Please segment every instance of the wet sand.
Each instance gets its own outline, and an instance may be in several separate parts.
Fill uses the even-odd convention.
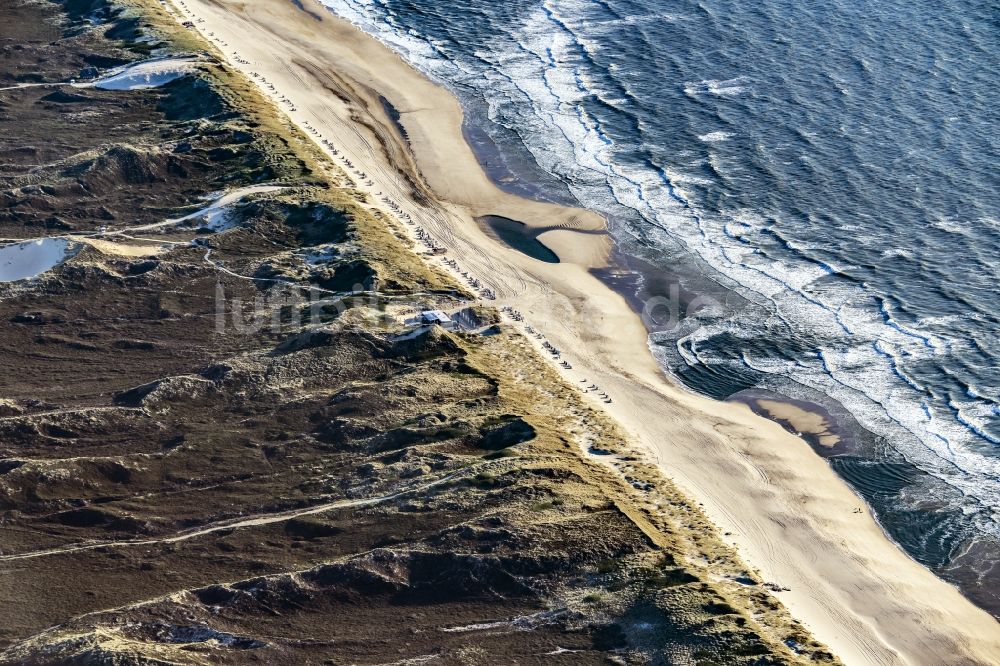
[[[431,83],[385,47],[310,0],[299,7],[288,1],[176,0],[177,20],[192,20],[238,70],[267,79],[262,88],[291,119],[306,129],[376,203],[388,198],[447,251],[447,257],[497,295],[496,305],[516,308],[574,367],[563,374],[574,387],[584,378],[614,398],[607,404],[591,392],[594,405],[607,411],[683,490],[703,504],[707,513],[763,578],[791,590],[777,594],[791,612],[848,664],[993,663],[1000,657],[1000,627],[994,619],[903,553],[883,532],[859,499],[804,441],[738,403],[722,403],[692,394],[669,383],[647,347],[647,329],[625,299],[602,283],[592,272],[609,266],[611,243],[605,235],[576,233],[603,229],[605,221],[591,212],[520,198],[496,186],[481,167],[462,133],[463,108],[450,93]],[[537,237],[561,259],[559,264],[538,261],[495,240],[474,221],[483,215],[503,216],[533,227],[557,227]],[[384,99],[399,116],[390,118]]]
[[[796,401],[762,398],[752,399],[751,407],[770,418],[784,425],[800,436],[810,439],[821,449],[832,451],[842,442],[841,438],[829,416],[821,412],[818,408]]]

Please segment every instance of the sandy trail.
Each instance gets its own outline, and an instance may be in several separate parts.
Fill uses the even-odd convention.
[[[177,241],[164,239],[136,237],[135,232],[157,231],[195,220],[201,221],[204,226],[220,229],[226,225],[230,207],[255,194],[270,193],[286,190],[287,186],[265,185],[254,185],[220,193],[206,206],[188,215],[159,222],[110,230],[100,230],[87,233],[72,233],[20,239],[0,239],[0,249],[6,245],[23,245],[34,242],[49,242],[55,239],[84,244],[94,248],[102,254],[135,258],[156,256],[178,245],[188,245],[192,241]],[[223,267],[220,263],[209,260],[210,249],[203,259],[214,268],[241,279],[278,284],[292,283],[276,279],[263,279],[240,275]],[[334,292],[316,287],[303,288],[318,293],[344,295],[340,292]],[[38,277],[58,264],[49,267],[23,279]]]
[[[152,231],[179,225],[184,222],[204,218],[205,224],[212,224],[220,221],[230,207],[254,194],[270,193],[288,189],[288,186],[268,185],[253,185],[224,192],[213,198],[207,199],[210,203],[196,211],[181,217],[168,219],[160,222],[82,233],[74,233],[47,235],[27,238],[0,238],[0,243],[17,244],[47,239],[58,238],[82,242],[92,242],[104,238],[122,238],[131,239],[134,232]],[[172,244],[178,242],[156,239],[138,239],[153,243]]]
[[[707,400],[669,384],[648,350],[646,329],[625,301],[589,273],[606,262],[610,246],[607,237],[572,231],[601,229],[604,221],[590,212],[522,199],[502,192],[487,177],[461,134],[462,110],[455,97],[422,77],[384,46],[333,15],[313,0],[303,0],[304,9],[324,17],[320,22],[288,0],[170,0],[178,21],[191,20],[208,39],[332,157],[385,213],[421,227],[464,270],[496,293],[498,305],[512,305],[557,348],[574,369],[561,371],[572,386],[585,377],[614,399],[610,405],[593,393],[586,394],[654,455],[666,474],[697,501],[763,578],[792,589],[778,595],[791,612],[848,664],[990,664],[1000,662],[1000,624],[890,543],[861,501],[804,442],[744,406]],[[561,258],[559,265],[536,261],[493,240],[473,220],[483,214],[503,215],[536,227],[566,226],[545,234],[544,240]],[[380,97],[389,101],[399,113],[405,139],[385,112]]]
[[[12,562],[71,553],[102,548],[120,548],[175,543],[192,539],[220,531],[262,526],[339,509],[370,506],[391,501],[420,492],[426,491],[459,477],[469,476],[473,470],[477,472],[490,465],[486,464],[445,475],[430,482],[414,486],[388,495],[348,500],[343,499],[316,505],[310,507],[266,514],[259,514],[242,518],[219,521],[200,528],[185,531],[169,536],[145,539],[109,541],[97,541],[73,544],[23,553],[0,555],[0,563]]]

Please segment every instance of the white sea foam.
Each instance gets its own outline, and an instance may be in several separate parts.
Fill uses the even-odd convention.
[[[737,77],[729,80],[706,80],[695,82],[685,82],[684,87],[685,94],[689,96],[696,96],[708,94],[718,96],[724,96],[728,97],[741,95],[749,89],[748,85],[749,81],[744,77]]]
[[[979,219],[980,223],[990,229],[994,231],[1000,232],[1000,219],[993,217],[988,216]]]
[[[704,142],[711,143],[723,142],[729,139],[733,136],[733,133],[724,131],[716,131],[714,132],[706,133],[698,136],[699,140]]]
[[[965,235],[969,234],[969,230],[965,224],[957,220],[946,218],[941,218],[932,222],[932,226],[938,229],[952,234]]]

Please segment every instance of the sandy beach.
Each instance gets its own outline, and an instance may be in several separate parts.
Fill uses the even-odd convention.
[[[600,230],[605,221],[591,212],[523,199],[504,192],[488,179],[461,133],[462,109],[455,97],[414,70],[386,47],[335,16],[315,1],[170,0],[166,5],[180,22],[188,21],[316,141],[385,214],[421,227],[458,267],[496,295],[492,304],[514,308],[557,349],[573,368],[561,373],[574,387],[595,384],[614,400],[609,404],[592,392],[594,406],[606,410],[687,494],[696,500],[744,558],[764,579],[789,590],[776,594],[791,612],[848,664],[987,664],[1000,662],[1000,624],[890,542],[862,502],[806,443],[742,405],[711,401],[670,384],[648,350],[646,329],[627,303],[590,272],[606,265],[611,247],[607,235],[577,232]],[[538,237],[560,257],[558,265],[537,261],[500,243],[482,230],[475,217],[498,214],[535,227],[560,227]],[[384,99],[397,111],[405,137],[387,113]],[[427,259],[444,267],[439,255]]]

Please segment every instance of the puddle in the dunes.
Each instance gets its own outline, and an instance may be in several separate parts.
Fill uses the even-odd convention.
[[[47,238],[0,246],[0,282],[9,282],[33,278],[51,269],[74,255],[79,249],[78,245],[62,238]]]

